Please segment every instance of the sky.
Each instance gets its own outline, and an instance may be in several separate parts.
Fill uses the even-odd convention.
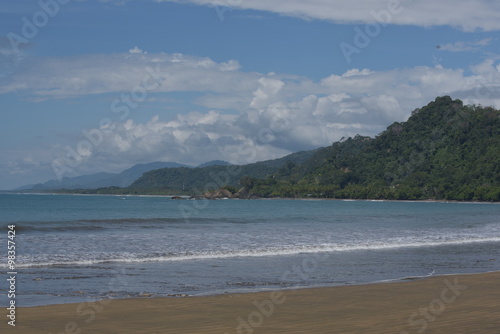
[[[138,163],[169,161],[195,165],[215,159],[241,164],[281,157],[294,152],[331,145],[335,141],[355,135],[376,136],[390,124],[407,120],[413,110],[432,101],[438,96],[449,95],[466,103],[500,108],[500,1],[492,0],[222,0],[1,0],[0,13],[0,189],[13,189],[20,186],[98,172],[119,172]]]

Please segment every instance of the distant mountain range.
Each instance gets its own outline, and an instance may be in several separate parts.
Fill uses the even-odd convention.
[[[199,165],[198,168],[202,168],[212,166],[224,166],[231,165],[230,163],[225,161],[219,160],[213,160]]]
[[[145,173],[130,185],[129,189],[138,193],[157,193],[157,191],[168,190],[184,190],[190,193],[199,193],[214,187],[228,186],[235,187],[240,187],[240,181],[242,177],[266,178],[279,171],[280,169],[289,164],[301,164],[306,162],[315,154],[316,150],[296,152],[281,158],[253,163],[244,165],[229,167],[223,164],[216,165],[212,164],[206,165],[205,163],[198,168],[165,168],[152,170]]]
[[[132,167],[125,170],[120,173],[110,173],[102,172],[94,174],[75,177],[65,177],[61,180],[52,180],[34,185],[28,185],[20,187],[14,190],[45,190],[68,189],[94,189],[114,186],[123,188],[129,186],[146,172],[153,170],[167,168],[177,168],[179,167],[192,168],[196,167],[175,162],[150,162],[152,163],[141,164],[137,164]],[[229,163],[221,160],[215,160],[204,163],[197,167],[200,167],[222,165],[229,165]]]

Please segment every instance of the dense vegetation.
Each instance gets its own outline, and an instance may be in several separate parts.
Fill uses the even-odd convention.
[[[36,192],[45,193],[73,194],[98,195],[167,195],[165,196],[174,195],[190,195],[192,191],[183,191],[178,189],[166,188],[137,189],[135,188],[123,187],[112,186],[108,187],[103,187],[95,189],[72,189],[40,190]],[[32,190],[28,190],[25,192],[32,192]]]
[[[318,150],[312,158],[300,165],[289,163],[281,168],[278,172],[265,179],[246,179],[242,181],[251,194],[266,197],[304,197],[392,199],[408,200],[429,199],[500,201],[500,112],[490,107],[464,106],[461,101],[446,96],[438,98],[423,108],[415,110],[407,122],[391,124],[383,133],[374,138],[358,136],[336,143],[329,147]]]
[[[407,122],[394,123],[375,138],[360,136],[334,143],[330,146],[312,151],[294,153],[284,158],[239,166],[209,166],[201,168],[166,168],[154,170],[146,173],[127,188],[110,187],[93,190],[74,190],[79,193],[150,194],[190,194],[199,195],[211,190],[223,188],[244,198],[259,197],[298,197],[416,200],[427,199],[500,201],[500,111],[490,107],[466,106],[459,100],[453,100],[448,96],[444,96],[413,112]]]

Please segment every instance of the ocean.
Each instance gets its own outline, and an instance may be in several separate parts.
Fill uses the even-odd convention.
[[[0,265],[5,278],[9,278],[7,251],[9,225],[15,230],[16,303],[18,307],[134,297],[202,295],[395,281],[435,275],[500,271],[500,204],[481,203],[408,202],[274,199],[270,200],[172,200],[168,197],[136,196],[1,194],[0,199],[0,243],[3,250]],[[3,278],[0,287],[0,306],[8,306],[8,282]]]

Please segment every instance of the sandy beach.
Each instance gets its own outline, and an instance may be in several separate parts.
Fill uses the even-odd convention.
[[[320,288],[241,294],[230,294],[202,297],[148,298],[113,300],[76,304],[66,304],[16,309],[16,327],[8,326],[6,316],[0,325],[1,333],[51,333],[55,334],[102,333],[138,334],[183,333],[351,333],[498,333],[500,326],[500,272],[482,274],[439,276],[402,282]]]

